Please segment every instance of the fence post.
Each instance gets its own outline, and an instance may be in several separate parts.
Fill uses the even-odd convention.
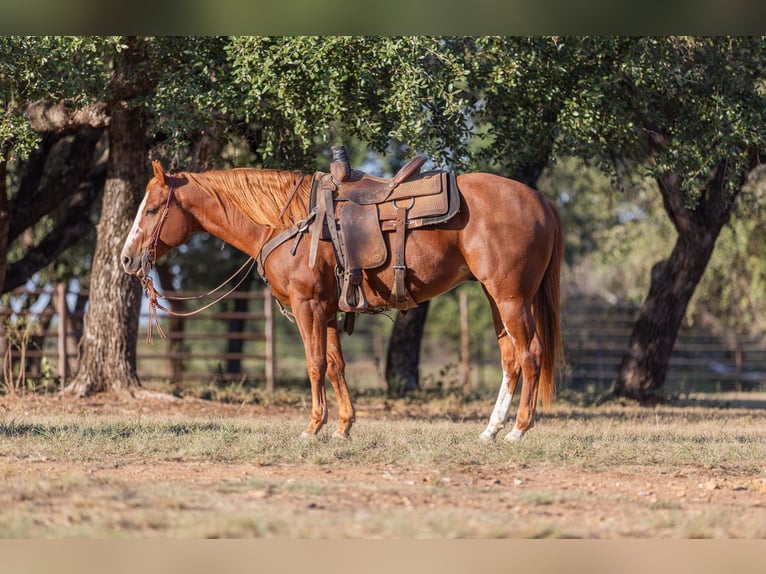
[[[461,343],[462,383],[462,390],[463,396],[467,396],[470,391],[470,373],[471,369],[470,352],[469,320],[468,307],[468,291],[462,290],[459,294],[460,317]]]
[[[263,291],[264,303],[264,315],[265,319],[264,324],[265,346],[265,367],[266,389],[267,393],[273,393],[275,389],[275,348],[274,325],[273,308],[272,295],[270,290],[267,286]]]
[[[67,290],[67,285],[65,282],[57,283],[56,290],[57,294],[56,307],[56,311],[58,318],[57,340],[58,358],[58,372],[61,382],[61,388],[65,386],[68,376],[67,338],[68,308],[66,300]]]

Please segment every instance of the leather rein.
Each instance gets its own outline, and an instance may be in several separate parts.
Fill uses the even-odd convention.
[[[149,300],[149,323],[147,333],[147,343],[151,344],[153,323],[162,338],[167,338],[159,320],[158,309],[174,317],[187,317],[195,315],[209,308],[224,299],[239,287],[252,270],[255,264],[255,258],[251,257],[227,279],[216,288],[202,295],[185,297],[169,297],[158,292],[149,273],[156,263],[156,250],[162,228],[169,215],[171,203],[174,197],[175,186],[170,186],[168,196],[158,223],[150,237],[149,245],[141,256],[141,273],[139,277],[143,290]],[[208,297],[216,293],[241,273],[246,268],[248,268],[237,283],[229,290],[211,302],[198,309],[187,312],[177,312],[159,303],[158,299],[164,299],[168,301],[196,300]]]

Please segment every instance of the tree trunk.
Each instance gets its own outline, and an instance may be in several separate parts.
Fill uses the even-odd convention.
[[[9,244],[10,214],[10,203],[8,198],[6,185],[7,167],[7,156],[10,149],[10,145],[4,145],[0,151],[0,289],[4,283],[7,265],[7,256]]]
[[[653,266],[649,292],[633,328],[628,346],[610,390],[610,395],[631,397],[644,402],[652,392],[661,388],[664,382],[672,350],[689,302],[703,274],[713,252],[716,240],[723,226],[729,220],[738,192],[731,193],[721,188],[724,167],[722,164],[713,176],[695,206],[689,207],[679,178],[669,174],[658,180],[665,208],[678,231],[677,241],[669,257]]]
[[[430,301],[421,302],[416,308],[409,310],[405,313],[399,312],[395,321],[388,349],[385,374],[389,396],[401,396],[405,393],[419,389],[419,365],[421,341]]]
[[[234,335],[240,335],[245,332],[246,320],[242,318],[237,318],[228,320],[228,333]],[[244,341],[240,338],[232,337],[227,340],[227,353],[231,355],[242,354],[244,347]],[[235,374],[241,374],[242,370],[242,360],[239,358],[228,358],[226,364],[226,373],[230,375]],[[233,311],[237,313],[247,313],[249,310],[249,300],[244,298],[233,298],[232,303]],[[248,292],[253,282],[254,275],[250,273],[234,292],[238,294]]]
[[[146,122],[141,108],[123,102],[114,106],[110,111],[109,140],[109,157],[101,216],[97,229],[97,242],[91,276],[89,309],[85,319],[78,373],[66,390],[80,396],[106,391],[130,392],[140,384],[136,373],[136,347],[141,298],[141,287],[136,277],[125,274],[119,264],[118,255],[141,200],[148,171],[145,143],[146,133]],[[124,58],[116,63],[115,78],[128,84],[132,66],[141,64],[145,59],[140,40],[129,39]],[[114,93],[120,93],[121,85],[112,86]]]

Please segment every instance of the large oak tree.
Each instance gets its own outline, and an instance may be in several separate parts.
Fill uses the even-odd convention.
[[[509,172],[528,162],[529,154],[550,146],[552,159],[568,156],[579,157],[613,175],[616,193],[623,178],[651,176],[656,182],[666,213],[676,229],[678,239],[670,255],[653,266],[650,288],[633,329],[628,346],[612,386],[612,393],[642,399],[662,386],[675,339],[691,297],[704,272],[722,228],[728,221],[750,171],[757,165],[766,146],[766,103],[764,87],[764,42],[763,38],[588,37],[580,38],[478,39],[471,46],[478,56],[474,69],[485,78],[482,118],[489,127],[490,143],[483,151],[489,158],[501,156]]]

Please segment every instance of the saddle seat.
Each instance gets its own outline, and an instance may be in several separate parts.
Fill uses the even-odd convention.
[[[420,155],[413,158],[402,167],[393,178],[379,178],[357,170],[348,170],[348,175],[344,177],[345,170],[336,168],[334,174],[332,169],[340,160],[334,160],[331,166],[331,172],[338,186],[337,199],[344,201],[351,201],[358,204],[378,204],[391,199],[406,197],[408,193],[412,193],[412,184],[400,187],[402,183],[420,174],[420,169],[427,160],[425,156]]]
[[[352,313],[379,311],[369,309],[362,283],[362,271],[383,266],[389,258],[389,250],[383,232],[392,232],[391,246],[394,274],[394,282],[388,304],[390,308],[405,310],[417,306],[406,287],[405,281],[407,271],[405,257],[406,231],[426,225],[435,225],[447,221],[459,211],[459,197],[454,173],[442,171],[419,171],[428,158],[417,156],[405,164],[393,178],[380,178],[349,168],[346,150],[343,146],[334,146],[330,173],[316,172],[310,207],[317,212],[311,228],[310,267],[315,264],[318,240],[330,240],[333,244],[339,271],[340,292],[339,309]]]

